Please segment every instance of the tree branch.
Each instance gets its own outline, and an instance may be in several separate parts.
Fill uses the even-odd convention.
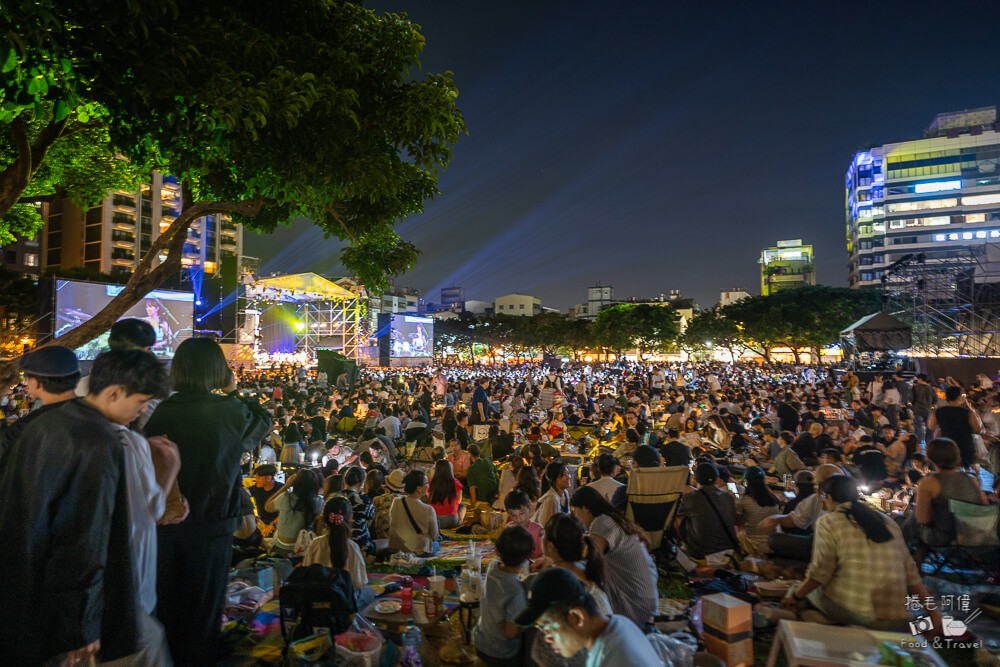
[[[23,119],[19,116],[10,122],[11,137],[17,150],[17,158],[0,173],[0,215],[5,214],[16,202],[28,184],[32,171],[32,153],[31,146],[28,140],[26,127]]]
[[[184,245],[187,237],[187,230],[194,221],[207,215],[219,213],[233,213],[254,217],[268,200],[258,195],[245,202],[204,202],[192,203],[190,196],[184,196],[184,209],[171,225],[157,238],[140,261],[129,280],[118,295],[91,319],[56,339],[46,343],[75,348],[95,338],[106,330],[146,294],[160,285],[170,275],[180,269]],[[168,257],[153,269],[152,263],[169,243]]]
[[[358,239],[349,229],[343,219],[340,215],[333,207],[329,207],[327,210],[341,226],[344,230],[348,237],[356,244],[358,243]]]
[[[50,202],[65,198],[69,195],[65,190],[60,190],[53,194],[45,195],[27,196],[19,198],[16,203],[19,204],[30,204]]]

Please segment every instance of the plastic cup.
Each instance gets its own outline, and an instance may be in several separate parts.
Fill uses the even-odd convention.
[[[445,585],[446,577],[439,575],[427,577],[430,590],[436,595],[443,598],[445,594]]]

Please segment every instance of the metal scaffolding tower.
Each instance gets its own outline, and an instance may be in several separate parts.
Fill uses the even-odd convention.
[[[303,301],[297,305],[296,313],[299,324],[296,328],[295,347],[296,351],[304,351],[309,359],[315,358],[317,348],[339,348],[342,354],[349,359],[357,360],[362,338],[360,327],[362,308],[358,299],[337,299],[339,300]]]
[[[912,253],[904,256],[887,268],[882,279],[883,295],[883,310],[912,326],[913,346],[909,351],[912,356],[1000,357],[1000,243],[985,243],[981,245],[932,254]]]

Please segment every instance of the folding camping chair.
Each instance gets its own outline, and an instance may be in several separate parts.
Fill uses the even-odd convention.
[[[948,499],[949,508],[954,517],[957,531],[955,544],[941,547],[929,547],[929,552],[937,559],[933,565],[932,574],[937,575],[947,567],[953,575],[970,583],[975,583],[984,579],[993,573],[1000,572],[1000,505],[979,505],[952,499]]]
[[[676,513],[678,502],[686,487],[690,472],[688,466],[672,466],[663,468],[640,468],[631,472],[626,492],[627,497],[626,516],[649,534],[652,549],[658,549],[662,542],[665,530],[670,526]]]

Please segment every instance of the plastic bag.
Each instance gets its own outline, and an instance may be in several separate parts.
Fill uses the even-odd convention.
[[[335,651],[341,665],[356,667],[376,667],[380,662],[380,657],[386,642],[384,637],[375,626],[360,614],[355,614],[354,619],[348,630],[335,636]]]
[[[645,636],[665,667],[693,667],[694,654],[697,649],[697,640],[688,633],[676,632],[669,635],[659,634],[650,634]]]

